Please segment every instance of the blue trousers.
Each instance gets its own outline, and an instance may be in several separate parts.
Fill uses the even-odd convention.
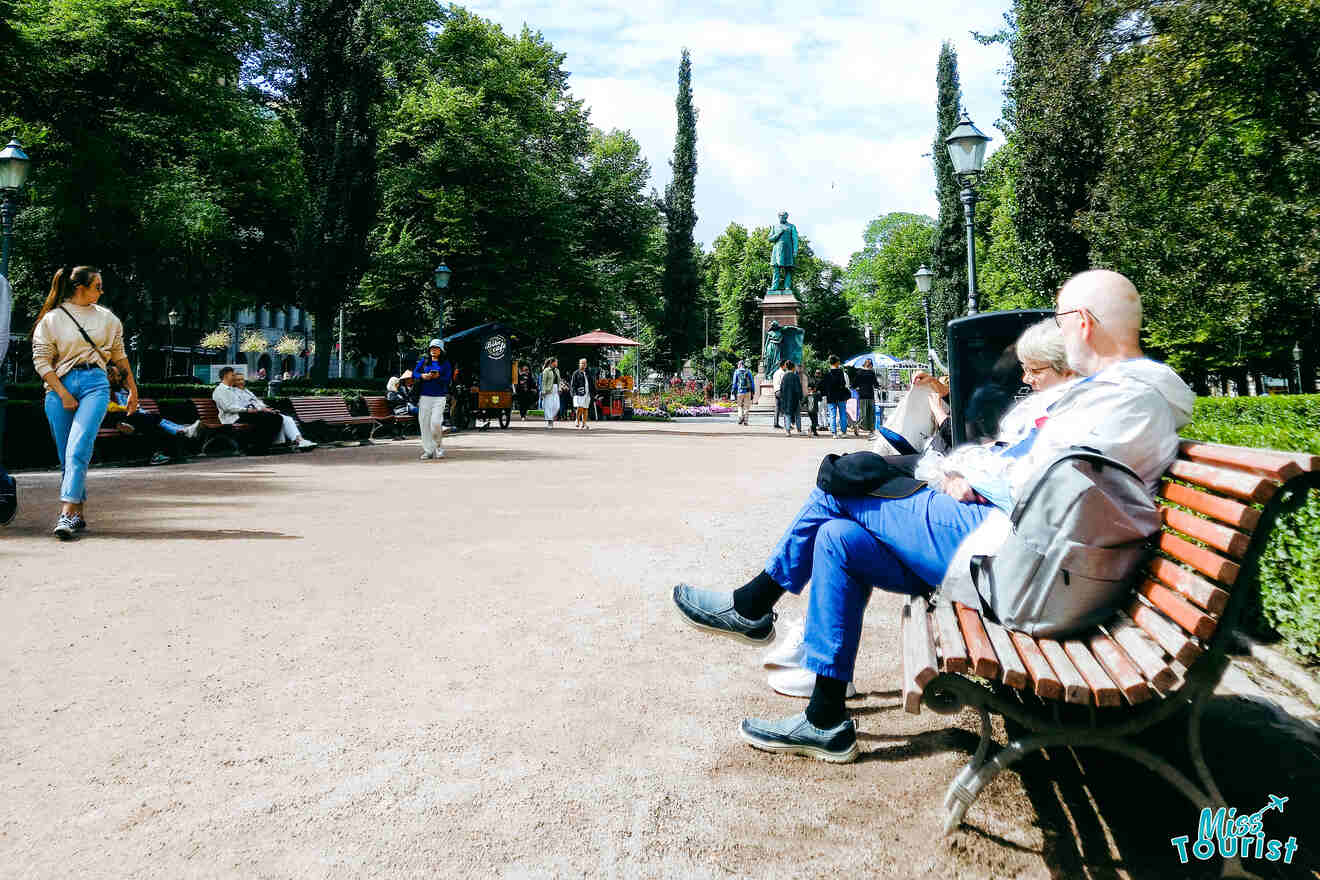
[[[848,419],[846,409],[846,401],[836,403],[832,402],[828,404],[831,432],[846,433],[848,425]]]
[[[911,595],[924,593],[941,581],[959,544],[994,509],[988,505],[960,503],[945,493],[925,488],[906,498],[888,499],[869,496],[841,498],[815,488],[779,542],[764,570],[785,590],[799,594],[810,580],[812,584],[805,627],[805,667],[817,674],[844,681],[852,681],[865,609],[873,587]]]
[[[68,391],[79,402],[76,410],[65,410],[58,394],[52,391],[46,393],[44,407],[52,432],[63,473],[60,500],[67,503],[83,503],[86,498],[86,475],[97,433],[105,416],[110,397],[110,388],[106,374],[102,369],[70,370],[61,380]]]

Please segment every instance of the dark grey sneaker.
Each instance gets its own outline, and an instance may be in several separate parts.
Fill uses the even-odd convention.
[[[74,532],[80,534],[86,532],[89,527],[87,521],[83,518],[81,514],[74,514],[72,518]]]
[[[75,537],[77,530],[76,519],[72,516],[61,514],[58,519],[55,527],[52,533],[61,540],[66,541],[71,540]]]
[[[749,620],[736,612],[731,592],[721,592],[699,589],[686,584],[680,584],[673,589],[673,600],[683,620],[693,627],[727,636],[749,644],[763,645],[772,642],[775,636],[774,624],[777,614],[771,612],[756,620]]]
[[[859,756],[855,723],[850,718],[830,730],[823,730],[811,724],[803,712],[791,717],[775,721],[748,718],[741,723],[740,732],[743,739],[754,748],[775,753],[800,755],[834,763],[850,763]]]

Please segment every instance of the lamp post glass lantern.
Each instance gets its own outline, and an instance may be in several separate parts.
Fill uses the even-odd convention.
[[[1293,361],[1298,394],[1304,393],[1302,385],[1301,370],[1300,372],[1302,352],[1300,342],[1296,342],[1291,352]]]
[[[944,141],[956,174],[963,186],[960,196],[964,210],[968,257],[968,314],[973,315],[978,313],[976,282],[974,234],[974,213],[977,196],[974,186],[983,169],[986,147],[990,139],[974,126],[965,108],[958,124]]]

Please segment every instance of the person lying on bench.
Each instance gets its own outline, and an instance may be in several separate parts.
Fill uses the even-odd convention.
[[[1072,277],[1059,292],[1055,321],[1063,332],[1068,364],[1081,376],[1021,440],[961,475],[949,477],[937,486],[925,486],[911,478],[897,477],[865,497],[834,496],[815,488],[773,550],[764,570],[732,593],[703,590],[680,583],[672,597],[685,623],[751,644],[764,644],[774,639],[775,604],[785,591],[799,593],[812,582],[805,627],[805,665],[817,678],[806,712],[779,720],[746,719],[741,724],[741,737],[755,748],[837,762],[850,762],[859,755],[856,727],[844,708],[845,688],[853,676],[865,608],[874,587],[906,594],[924,594],[941,582],[960,543],[991,517],[1002,519],[1027,481],[1061,452],[1075,445],[1089,446],[1132,467],[1152,492],[1178,452],[1178,430],[1189,421],[1195,395],[1170,368],[1145,358],[1140,347],[1141,300],[1134,286],[1122,274],[1096,269]]]
[[[180,435],[191,439],[197,436],[201,427],[200,420],[185,426],[153,413],[148,413],[139,408],[133,414],[123,417],[115,427],[122,433],[143,435],[156,447],[150,463],[161,464],[171,460],[173,448],[164,444],[165,439]],[[122,377],[115,364],[109,364],[106,370],[111,389],[111,398],[107,410],[107,414],[122,413],[126,412],[129,394],[123,386]]]

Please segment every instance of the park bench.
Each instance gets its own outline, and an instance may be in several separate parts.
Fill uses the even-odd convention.
[[[1200,750],[1201,710],[1226,670],[1233,631],[1256,592],[1260,559],[1280,513],[1303,504],[1310,489],[1320,489],[1320,456],[1184,441],[1159,491],[1164,528],[1151,539],[1151,557],[1134,581],[1131,595],[1106,624],[1062,640],[1030,637],[983,618],[978,609],[913,597],[904,604],[901,621],[904,710],[916,714],[922,706],[949,715],[971,706],[981,715],[980,740],[973,757],[947,789],[945,834],[956,828],[981,791],[996,775],[1030,753],[1050,747],[1095,747],[1122,754],[1156,772],[1199,807],[1225,805]],[[1165,760],[1131,741],[1133,734],[1187,711],[1187,748],[1203,789]],[[991,756],[991,711],[1027,730]]]
[[[404,428],[410,424],[417,424],[418,418],[416,414],[395,415],[386,397],[382,396],[364,396],[367,407],[368,416],[375,420],[377,425],[373,428],[370,437],[374,439],[376,431],[383,427],[390,427],[396,440],[404,439]]]
[[[288,398],[294,415],[300,424],[323,436],[328,432],[338,433],[341,438],[357,439],[361,445],[370,445],[369,435],[377,428],[377,420],[369,416],[356,417],[351,414],[344,398],[339,396],[310,396]]]
[[[220,421],[218,408],[212,397],[190,399],[199,420],[207,433],[207,438],[204,442],[201,450],[202,454],[207,454],[212,442],[221,441],[229,445],[232,455],[242,452],[240,438],[251,432],[253,425],[241,423],[227,424]]]

